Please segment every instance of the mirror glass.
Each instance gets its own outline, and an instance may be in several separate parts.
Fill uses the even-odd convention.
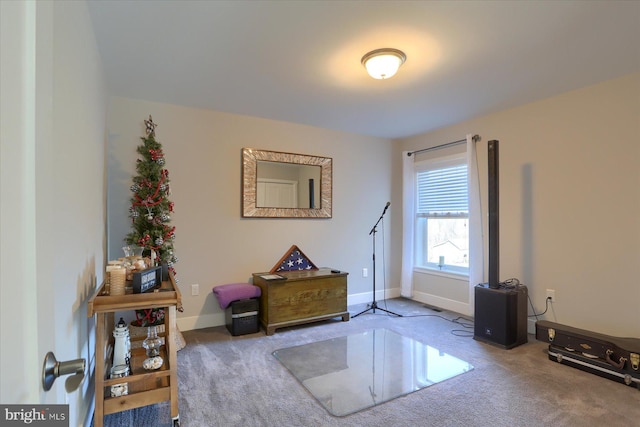
[[[324,218],[331,217],[332,207],[331,193],[332,189],[332,159],[325,157],[243,148],[243,192],[242,196],[243,210],[243,217],[304,218]]]
[[[321,166],[258,161],[257,170],[256,207],[303,208],[308,208],[312,209],[321,207],[320,195],[321,171]]]

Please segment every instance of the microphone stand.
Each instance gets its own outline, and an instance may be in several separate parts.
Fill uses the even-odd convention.
[[[378,307],[376,300],[376,278],[375,255],[375,235],[377,231],[377,226],[382,220],[390,204],[388,201],[380,217],[371,230],[369,235],[372,235],[373,249],[373,258],[372,256],[373,264],[373,300],[369,307],[356,315],[352,316],[354,318],[358,316],[372,309],[374,314],[376,309],[401,317],[403,316],[394,312]]]

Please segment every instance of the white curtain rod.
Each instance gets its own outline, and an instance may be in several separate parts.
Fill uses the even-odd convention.
[[[466,139],[461,139],[463,140],[459,140],[443,144],[436,146],[418,150],[412,152],[408,152],[407,155],[410,156],[414,154],[444,148],[457,145],[459,144],[466,143]],[[476,134],[477,135],[473,135],[472,139],[475,143],[476,142],[480,140],[480,136]]]

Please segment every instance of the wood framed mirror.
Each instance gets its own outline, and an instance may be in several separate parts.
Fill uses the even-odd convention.
[[[332,159],[327,157],[242,148],[242,217],[281,218],[332,218]]]

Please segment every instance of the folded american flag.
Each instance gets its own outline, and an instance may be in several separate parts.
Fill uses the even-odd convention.
[[[294,245],[276,265],[271,271],[272,273],[277,272],[285,271],[308,270],[316,270],[318,269],[313,263],[298,247]]]

